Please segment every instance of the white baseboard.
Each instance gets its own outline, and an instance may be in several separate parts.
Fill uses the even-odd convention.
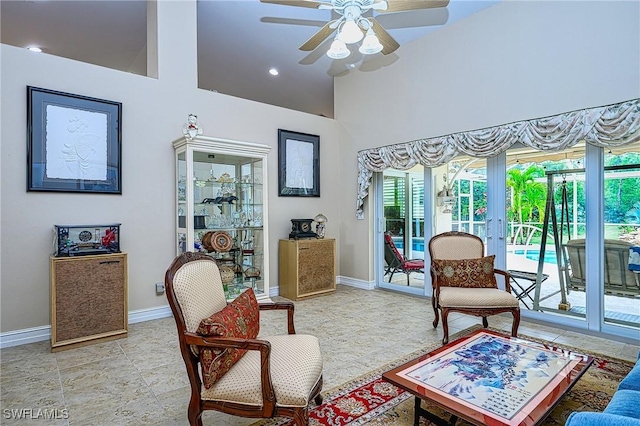
[[[48,340],[50,340],[51,334],[51,327],[47,325],[45,326],[35,327],[26,329],[11,331],[10,332],[0,333],[0,349]]]
[[[168,304],[164,306],[144,309],[134,311],[130,311],[128,315],[128,320],[129,324],[131,324],[153,320],[162,318],[171,317],[172,313]]]
[[[35,327],[31,328],[0,333],[0,349],[37,342],[50,340],[51,336],[51,328],[49,324],[45,326]],[[168,305],[163,306],[138,310],[128,312],[128,320],[129,324],[137,323],[152,320],[169,317],[172,315],[171,311]]]
[[[270,287],[269,292],[269,297],[278,296],[279,296],[279,287]]]
[[[51,329],[50,325],[37,327],[0,333],[0,349],[32,343],[50,340],[51,336]],[[128,314],[128,322],[131,324],[169,317],[172,315],[169,305],[156,307],[131,311]],[[337,283],[362,289],[371,290],[375,288],[375,282],[369,282],[346,277],[338,276]],[[279,287],[272,287],[269,292],[270,296],[277,296],[279,293]]]
[[[338,276],[336,283],[349,286],[365,290],[371,290],[375,289],[375,281],[369,281],[361,280],[343,276]]]

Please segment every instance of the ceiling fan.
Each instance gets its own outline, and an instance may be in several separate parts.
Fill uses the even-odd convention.
[[[399,48],[399,44],[378,22],[374,17],[368,17],[362,16],[369,10],[381,13],[389,13],[413,10],[446,7],[450,0],[333,0],[327,1],[305,0],[259,0],[263,3],[277,4],[335,11],[340,17],[327,23],[298,49],[305,51],[313,51],[326,39],[335,32],[337,33],[327,55],[333,59],[342,59],[349,56],[351,52],[346,45],[356,43],[362,40],[362,44],[358,50],[365,55],[372,55],[380,52],[384,55],[388,55]]]

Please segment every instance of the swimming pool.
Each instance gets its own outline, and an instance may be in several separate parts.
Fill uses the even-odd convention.
[[[424,252],[425,246],[424,242],[424,238],[418,237],[413,237],[412,240],[412,251]],[[392,237],[394,243],[399,250],[402,250],[404,247],[404,242],[402,237]]]
[[[539,251],[530,249],[526,251],[522,249],[518,249],[513,251],[514,254],[519,255],[524,255],[528,259],[536,261],[539,261],[540,255]],[[556,254],[555,250],[546,249],[544,256],[544,263],[556,264]]]

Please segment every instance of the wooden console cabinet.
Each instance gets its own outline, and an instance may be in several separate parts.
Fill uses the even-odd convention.
[[[128,332],[127,287],[127,253],[117,253],[118,254],[92,255],[73,257],[51,257],[50,264],[51,302],[51,348],[52,352],[104,341],[126,337]]]
[[[286,240],[279,241],[279,292],[280,296],[293,300],[335,291],[336,287],[336,239],[312,239]]]

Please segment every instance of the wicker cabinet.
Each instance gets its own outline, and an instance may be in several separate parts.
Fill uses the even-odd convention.
[[[126,337],[128,332],[127,291],[127,253],[101,255],[91,255],[75,257],[51,257],[50,264],[51,296],[51,350],[55,352],[64,349],[68,349],[93,343]]]
[[[302,239],[300,240],[280,240],[279,245],[279,294],[284,297],[293,300],[335,291],[336,287],[336,239]]]

